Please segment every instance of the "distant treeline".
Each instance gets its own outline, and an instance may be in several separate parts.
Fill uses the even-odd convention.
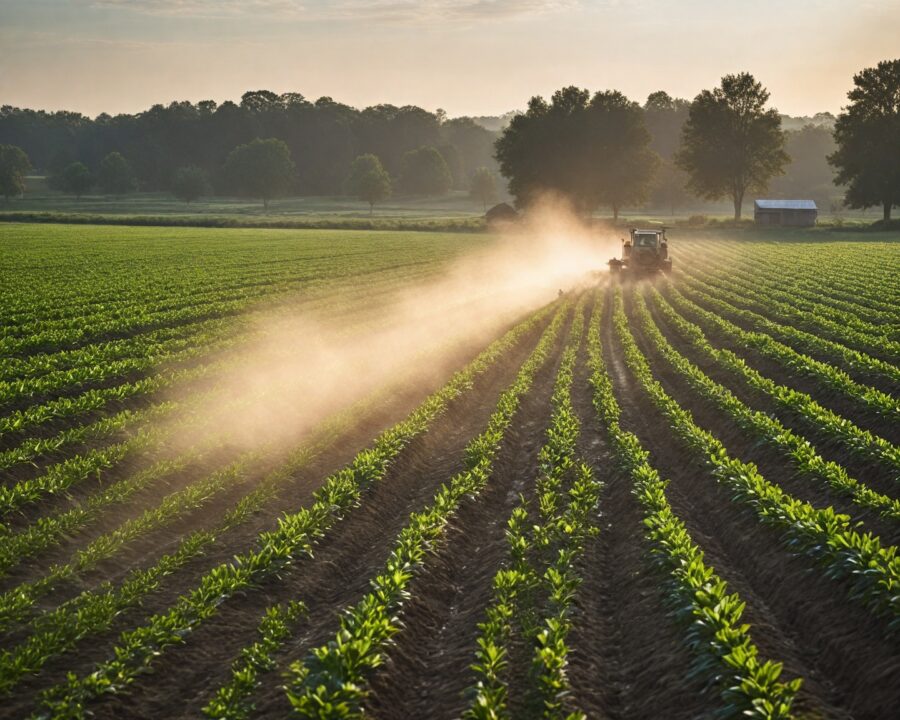
[[[393,178],[401,176],[406,153],[424,147],[435,147],[444,159],[456,189],[469,189],[478,168],[497,169],[494,143],[514,113],[499,117],[449,118],[441,111],[431,112],[415,106],[377,105],[360,110],[323,97],[313,102],[296,93],[278,94],[263,90],[244,93],[240,102],[174,102],[131,115],[100,115],[93,119],[74,112],[33,110],[4,106],[0,109],[0,143],[23,148],[34,169],[53,178],[77,161],[96,174],[109,153],[120,153],[126,160],[142,191],[171,191],[180,167],[194,166],[206,172],[215,194],[230,194],[229,176],[222,170],[231,150],[256,138],[278,138],[285,142],[295,165],[292,192],[301,195],[334,195],[343,193],[350,166],[359,155],[374,154]],[[835,117],[825,112],[810,118],[782,117],[784,129],[788,129],[787,149],[792,159],[786,174],[772,181],[771,195],[812,197],[825,207],[838,192],[832,184],[833,172],[826,162],[826,155],[834,150],[831,128]],[[691,103],[656,91],[640,106],[651,138],[651,147],[662,158],[649,199],[654,207],[673,210],[689,202],[684,176],[671,163]]]
[[[33,167],[51,176],[77,160],[95,171],[111,151],[125,156],[142,190],[168,190],[179,167],[195,166],[207,171],[216,192],[228,192],[222,167],[233,148],[259,138],[279,138],[286,143],[297,168],[293,192],[305,195],[340,195],[351,164],[360,154],[375,154],[389,173],[399,176],[404,153],[425,146],[437,148],[446,162],[456,187],[468,187],[470,177],[479,166],[495,166],[492,147],[497,135],[468,118],[447,119],[444,115],[412,106],[379,105],[359,110],[324,97],[312,102],[297,93],[277,94],[267,91],[245,92],[240,103],[205,101],[194,104],[187,101],[155,106],[136,115],[100,115],[93,119],[71,111],[47,112],[3,106],[0,110],[0,144],[16,145],[26,151]]]

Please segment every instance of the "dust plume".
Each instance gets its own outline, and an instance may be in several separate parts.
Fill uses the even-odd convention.
[[[590,231],[559,203],[548,198],[514,229],[485,236],[484,245],[452,263],[439,277],[400,286],[387,298],[361,302],[354,313],[330,318],[327,310],[262,312],[254,315],[252,339],[229,356],[228,369],[215,377],[215,392],[205,399],[190,432],[179,434],[173,451],[195,443],[204,431],[237,448],[287,448],[297,443],[321,421],[393,382],[423,397],[441,385],[450,374],[522,316],[590,280],[595,272],[603,269],[619,241]]]

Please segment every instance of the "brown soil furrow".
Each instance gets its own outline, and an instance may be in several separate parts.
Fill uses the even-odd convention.
[[[623,426],[635,433],[651,454],[651,461],[670,482],[667,494],[671,504],[705,554],[708,563],[747,604],[744,616],[762,656],[784,662],[784,677],[804,677],[804,683],[795,708],[799,713],[835,718],[883,718],[885,709],[900,703],[900,691],[892,679],[900,669],[900,656],[896,643],[885,636],[885,623],[871,617],[863,607],[849,599],[843,585],[829,580],[806,559],[792,556],[780,543],[777,531],[761,525],[752,510],[731,500],[728,491],[718,485],[695,454],[685,451],[666,421],[628,374],[610,323],[606,325],[604,335],[605,350],[616,371],[612,373],[616,394],[623,408]]]
[[[897,485],[892,472],[883,465],[850,452],[841,441],[818,434],[810,421],[780,405],[763,393],[752,388],[736,375],[703,356],[684,340],[657,309],[652,301],[648,301],[647,306],[658,328],[671,344],[715,381],[729,388],[733,394],[748,406],[777,418],[787,428],[814,441],[817,450],[824,458],[842,465],[847,469],[849,474],[879,491],[892,496],[897,493]],[[778,376],[762,374],[776,383],[792,387],[791,383]]]
[[[841,351],[834,349],[825,349],[810,347],[799,341],[789,337],[775,339],[799,352],[822,362],[829,363],[845,372],[858,382],[867,384],[885,393],[894,394],[898,392],[898,383],[890,377],[868,368],[861,368],[853,365],[841,356]],[[757,327],[752,320],[728,313],[726,319],[746,331],[769,333],[763,328]],[[821,334],[798,326],[797,329],[825,340],[829,340]],[[737,311],[746,310],[727,300],[716,297]],[[772,321],[784,327],[792,327],[788,321],[772,318]],[[712,312],[716,311],[706,304],[706,300],[698,299],[697,304]],[[701,288],[696,289],[715,297],[717,293]],[[855,351],[853,347],[843,345],[844,350]],[[750,310],[756,314],[760,313]]]
[[[365,492],[360,506],[316,545],[312,559],[301,559],[278,580],[267,581],[258,592],[249,593],[223,605],[215,617],[192,633],[188,643],[172,649],[145,682],[137,682],[127,695],[96,706],[95,717],[117,718],[196,717],[215,689],[229,679],[230,665],[242,648],[257,640],[257,625],[265,606],[300,598],[310,611],[300,622],[296,637],[284,645],[285,662],[328,640],[335,632],[338,613],[368,591],[370,577],[383,566],[396,535],[406,523],[410,513],[428,505],[438,486],[462,468],[464,446],[483,428],[501,391],[507,386],[540,335],[538,329],[478,379],[473,390],[453,402],[427,433],[412,441],[399,455],[385,479]],[[277,672],[272,674],[256,698],[261,715],[284,716],[288,710]],[[322,474],[305,473],[307,497],[291,497],[293,508],[306,503],[314,487],[320,484]],[[368,438],[376,434],[369,427]]]
[[[326,476],[348,463],[361,449],[371,444],[372,438],[404,417],[430,388],[410,388],[385,402],[283,487],[276,501],[250,521],[224,535],[203,554],[167,579],[162,588],[145,599],[142,607],[122,613],[111,630],[81,643],[74,651],[50,662],[38,677],[23,683],[15,705],[30,709],[34,692],[64,679],[66,672],[85,673],[97,662],[109,656],[119,632],[142,624],[146,617],[169,607],[180,595],[193,589],[202,573],[252,546],[259,532],[271,528],[277,516],[305,505]],[[164,666],[136,687],[141,700],[123,697],[134,717],[140,717],[146,701],[149,717],[187,712],[185,700],[193,696],[196,704],[227,679],[230,663],[241,647],[256,640],[256,626],[263,608],[272,602],[296,597],[296,586],[274,579],[258,592],[234,598],[222,606],[216,619],[192,633],[187,644],[168,651]],[[473,388],[452,402],[430,430],[402,450],[388,478],[364,496],[361,508],[351,513],[315,550],[315,561],[299,560],[291,576],[297,582],[315,566],[325,582],[333,572],[318,560],[328,558],[328,547],[340,542],[351,521],[367,526],[373,524],[371,502],[407,517],[423,463],[434,443],[465,442],[470,438],[462,437],[479,417],[486,397],[492,402],[533,347],[545,323],[541,324],[518,343],[508,354],[475,379]],[[175,684],[182,681],[189,691],[162,689],[156,694],[155,685],[164,677]],[[98,714],[124,712],[121,703],[108,702],[97,707]],[[173,537],[154,552],[154,556],[175,548],[179,539]],[[121,577],[134,566],[123,560],[116,577]],[[339,608],[323,600],[322,606],[334,614]],[[403,478],[402,484],[390,480],[398,474]],[[147,699],[159,694],[159,704]],[[186,673],[185,668],[196,668],[196,673]]]
[[[592,719],[691,720],[710,717],[718,706],[715,692],[705,693],[700,679],[687,677],[693,658],[681,640],[679,630],[663,605],[659,575],[650,565],[647,546],[642,540],[642,514],[628,477],[614,469],[614,463],[593,404],[588,368],[581,362],[575,376],[573,403],[582,425],[579,446],[580,455],[593,466],[597,478],[604,483],[599,504],[599,536],[589,541],[579,569],[584,580],[575,598],[574,624],[570,637],[569,675],[576,705]]]
[[[780,383],[788,385],[809,395],[822,405],[847,418],[859,426],[881,436],[894,443],[900,442],[900,428],[894,428],[860,402],[823,384],[818,378],[809,376],[767,357],[756,350],[733,340],[729,337],[709,328],[701,322],[697,322],[713,346],[725,348],[734,352],[760,373]],[[661,291],[664,296],[669,296],[666,287],[662,286]],[[696,318],[686,313],[686,319],[696,322]]]
[[[798,476],[789,458],[777,448],[760,440],[743,429],[726,413],[694,390],[683,377],[673,370],[648,339],[631,311],[631,304],[626,296],[625,306],[633,336],[650,364],[655,376],[669,394],[683,406],[690,407],[695,421],[700,426],[714,431],[714,435],[725,445],[731,456],[756,465],[765,478],[781,487],[793,496],[819,508],[829,506],[865,524],[866,530],[879,535],[885,544],[895,544],[900,538],[900,529],[871,509],[857,506],[848,498],[831,489],[823,480]]]
[[[456,718],[463,712],[469,699],[464,694],[475,678],[469,667],[474,661],[479,622],[483,621],[485,608],[491,602],[493,577],[507,555],[506,530],[508,517],[522,496],[533,497],[537,470],[537,455],[543,443],[550,416],[550,398],[561,355],[561,343],[556,358],[540,371],[505,435],[488,486],[481,495],[464,504],[454,518],[444,543],[436,556],[429,558],[425,570],[411,585],[411,599],[403,609],[404,629],[389,652],[384,666],[377,671],[371,681],[372,692],[365,705],[373,717],[396,720],[408,718]]]

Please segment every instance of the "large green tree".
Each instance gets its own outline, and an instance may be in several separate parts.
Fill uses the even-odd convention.
[[[374,204],[391,196],[392,189],[391,180],[381,163],[378,157],[373,154],[364,154],[356,158],[351,165],[350,170],[345,182],[345,192],[349,195],[353,196],[368,203],[370,207],[370,216],[373,212]]]
[[[425,195],[434,196],[446,194],[452,188],[452,174],[444,158],[436,148],[431,146],[424,146],[415,150],[411,150],[404,154],[401,167],[400,186],[403,191],[412,195]]]
[[[290,187],[294,178],[295,169],[288,147],[283,141],[274,138],[264,139],[257,138],[248,144],[236,147],[228,156],[224,169],[231,186],[238,194],[262,199],[266,211],[271,199],[283,195]]]
[[[699,196],[714,200],[730,197],[733,203],[735,221],[740,219],[743,202],[746,192],[764,192],[771,178],[781,173],[789,158],[784,149],[785,139],[777,109],[764,109],[770,94],[750,73],[723,76],[720,87],[702,92],[692,102],[682,133],[681,145],[676,157],[676,164],[688,174],[688,187]]]
[[[99,185],[104,192],[110,194],[123,194],[133,191],[136,187],[136,181],[131,166],[123,155],[114,151],[105,156],[99,166],[97,178]]]
[[[26,153],[19,147],[12,145],[0,145],[0,192],[7,201],[11,198],[23,194],[25,190],[25,175],[31,168],[31,163]]]
[[[882,207],[884,221],[890,221],[892,207],[900,204],[900,59],[880,62],[875,68],[867,68],[853,77],[855,87],[847,94],[851,104],[838,116],[834,132],[837,149],[828,159],[837,171],[835,183],[846,184],[845,203],[854,208]]]
[[[509,189],[519,206],[526,206],[547,191],[563,196],[579,211],[589,213],[601,204],[611,207],[616,218],[621,207],[644,201],[659,158],[650,148],[650,136],[646,128],[641,108],[617,91],[598,92],[592,97],[588,90],[568,86],[554,93],[549,103],[540,97],[532,98],[525,113],[515,116],[496,144],[496,154],[502,173],[509,181]]]

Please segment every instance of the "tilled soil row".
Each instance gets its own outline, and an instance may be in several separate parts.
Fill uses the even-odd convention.
[[[665,419],[630,376],[610,322],[605,323],[604,342],[615,390],[623,410],[623,425],[635,433],[651,454],[651,462],[670,482],[667,494],[674,511],[686,524],[695,542],[703,549],[708,563],[746,603],[744,618],[751,626],[751,634],[763,657],[784,662],[784,677],[802,676],[805,680],[794,710],[832,718],[883,719],[886,709],[900,704],[900,689],[893,680],[900,669],[900,655],[896,642],[885,636],[886,623],[872,617],[865,608],[849,599],[843,585],[827,579],[804,558],[792,556],[779,542],[778,532],[761,525],[752,510],[731,500],[727,490],[719,486],[695,455],[684,450]]]
[[[428,431],[404,448],[383,480],[365,492],[360,505],[314,547],[314,558],[302,558],[279,579],[266,582],[260,591],[239,597],[224,605],[214,618],[196,630],[186,644],[171,649],[152,675],[139,682],[127,694],[96,706],[95,717],[117,718],[197,717],[216,689],[229,680],[231,664],[242,648],[257,640],[257,626],[265,607],[297,598],[305,603],[309,613],[299,621],[296,636],[283,646],[280,668],[334,636],[340,611],[358,600],[369,588],[369,579],[384,566],[396,535],[406,523],[410,513],[428,506],[438,486],[463,468],[463,450],[470,439],[483,429],[500,393],[510,383],[542,332],[543,324],[477,379],[473,389],[451,403]],[[289,710],[278,672],[272,672],[255,698],[260,716],[283,717]],[[305,498],[298,493],[289,499],[292,510],[306,503],[320,482],[324,473],[305,471]],[[364,441],[331,469],[338,469],[378,433],[370,427]],[[250,531],[241,527],[239,535]]]
[[[293,482],[289,482],[269,509],[247,525],[253,527],[253,536],[270,524],[272,518],[297,507],[297,493],[308,491],[310,478],[324,476],[348,461],[378,433],[394,424],[419,404],[424,396],[438,387],[453,370],[468,363],[482,347],[459,347],[448,360],[443,362],[428,386],[404,386],[362,411],[354,425],[338,433],[318,458],[314,458],[307,468],[300,471]],[[136,566],[148,567],[160,556],[175,549],[184,536],[196,530],[214,528],[226,511],[255,486],[256,482],[284,461],[288,447],[301,447],[311,434],[307,433],[281,449],[265,455],[250,465],[244,478],[236,480],[197,509],[187,512],[181,519],[145,535],[69,587],[59,587],[60,595],[47,606],[57,604],[73,594],[94,586],[101,580],[118,580]],[[171,474],[130,498],[127,502],[113,507],[83,532],[73,534],[68,543],[37,556],[14,575],[18,581],[42,574],[49,563],[66,561],[76,551],[97,537],[116,528],[122,523],[157,505],[163,496],[187,487],[190,483],[226,466],[241,456],[241,449],[228,446],[208,451],[193,467]],[[536,329],[510,353],[522,353],[538,337]],[[110,469],[113,476],[128,476],[127,462],[123,460],[122,466]],[[114,478],[104,478],[106,484]]]
[[[372,716],[384,720],[403,720],[407,718],[456,718],[464,711],[470,699],[464,695],[475,677],[468,667],[474,662],[479,623],[485,619],[484,612],[491,600],[493,577],[507,555],[506,528],[510,513],[521,501],[520,495],[533,499],[538,469],[537,459],[550,419],[550,400],[561,357],[565,331],[563,331],[555,355],[540,371],[505,435],[488,485],[480,495],[466,502],[452,520],[444,543],[436,555],[428,559],[423,573],[415,578],[410,588],[411,598],[403,607],[404,630],[397,636],[384,665],[371,679],[372,695],[367,699],[366,708]]]
[[[671,344],[713,380],[729,388],[736,397],[753,409],[758,410],[777,418],[783,425],[799,435],[808,437],[815,445],[818,452],[826,459],[843,465],[850,474],[879,492],[894,496],[898,490],[891,472],[882,465],[853,454],[839,441],[817,438],[808,420],[794,414],[760,392],[755,391],[740,380],[736,380],[734,375],[698,353],[689,343],[684,341],[679,334],[656,308],[653,302],[648,302],[647,307],[657,326]],[[777,383],[800,390],[796,383],[782,379],[784,372],[774,375],[760,373]],[[889,424],[881,420],[880,432],[870,428],[860,427],[883,437],[886,430],[890,430]]]
[[[473,388],[451,402],[429,431],[403,448],[387,478],[365,494],[360,507],[317,545],[314,561],[300,560],[291,572],[293,583],[272,581],[258,593],[234,598],[222,606],[216,618],[193,632],[187,644],[170,649],[154,673],[135,685],[134,693],[97,706],[98,716],[131,717],[176,717],[181,711],[196,716],[200,699],[227,680],[231,661],[242,647],[255,641],[257,624],[263,608],[281,599],[306,598],[295,585],[315,566],[328,582],[335,571],[326,558],[330,546],[353,534],[348,523],[378,526],[374,514],[384,506],[404,520],[412,508],[411,497],[424,462],[449,462],[452,452],[440,449],[449,443],[460,448],[478,431],[477,419],[492,412],[484,403],[494,401],[532,349],[547,322],[543,322],[474,380]],[[108,657],[121,632],[143,623],[149,616],[167,609],[181,594],[191,591],[201,574],[253,545],[260,531],[271,528],[277,517],[307,504],[325,477],[345,465],[378,434],[407,415],[430,389],[416,389],[392,397],[282,487],[277,499],[250,521],[222,536],[207,551],[165,580],[163,587],[145,599],[142,606],[122,613],[111,629],[80,644],[75,650],[51,661],[37,678],[23,683],[15,699],[16,707],[32,708],[34,692],[63,680],[68,670],[80,675]],[[146,568],[165,552],[173,550],[179,539],[166,537],[139,565]],[[112,559],[105,570],[119,578],[134,568],[135,552],[126,560]],[[168,681],[178,686],[186,674],[193,678],[188,692],[156,688]],[[407,482],[407,488],[391,479],[399,476]],[[193,708],[184,701],[195,696]],[[349,556],[354,559],[360,554],[350,551]],[[158,695],[160,703],[150,700]]]
[[[656,720],[663,717],[673,720],[693,720],[710,717],[719,705],[715,692],[706,692],[700,679],[688,675],[693,660],[662,600],[659,574],[651,567],[647,544],[642,540],[642,514],[628,477],[617,471],[593,404],[588,369],[583,359],[577,367],[573,389],[573,405],[581,421],[579,455],[594,468],[595,476],[604,483],[599,502],[599,535],[589,541],[578,572],[584,580],[575,597],[575,612],[570,636],[569,675],[576,705],[593,720]]]
[[[845,395],[824,385],[816,377],[810,377],[765,356],[755,349],[745,346],[716,331],[710,331],[705,325],[698,323],[711,343],[715,346],[731,350],[762,374],[782,384],[786,384],[809,395],[822,405],[847,418],[859,426],[883,437],[893,443],[900,443],[900,428],[893,428],[880,417],[860,403]],[[668,298],[668,290],[663,286],[660,291]],[[685,316],[687,320],[695,321],[691,316]]]
[[[900,389],[897,382],[877,372],[863,368],[855,367],[847,363],[838,352],[834,351],[811,348],[804,349],[800,344],[792,339],[780,340],[784,344],[819,361],[828,363],[842,370],[852,377],[855,381],[866,384],[888,394],[896,394]],[[752,322],[741,317],[729,315],[725,318],[746,331],[767,331],[754,327]],[[822,337],[821,333],[796,325],[796,329],[818,337]],[[697,304],[710,311],[715,312],[713,308],[706,306],[704,300],[697,300]],[[778,324],[784,326],[791,326],[790,322],[783,320],[777,320]],[[854,347],[844,346],[847,350],[856,351]],[[703,291],[714,297],[715,293]],[[733,306],[737,310],[742,310],[736,306]]]
[[[670,395],[684,407],[689,407],[696,423],[702,427],[713,430],[714,435],[728,448],[729,455],[757,466],[764,477],[781,487],[793,496],[819,508],[833,506],[836,511],[850,515],[854,520],[863,522],[866,530],[879,535],[885,544],[895,544],[900,538],[900,531],[895,524],[883,518],[874,510],[856,505],[848,498],[832,490],[825,482],[798,476],[791,465],[789,459],[778,450],[748,434],[728,415],[713,403],[697,394],[686,380],[673,370],[648,339],[633,314],[631,304],[626,296],[625,306],[633,336],[650,364],[655,376]],[[675,344],[676,349],[681,353],[684,349]]]

